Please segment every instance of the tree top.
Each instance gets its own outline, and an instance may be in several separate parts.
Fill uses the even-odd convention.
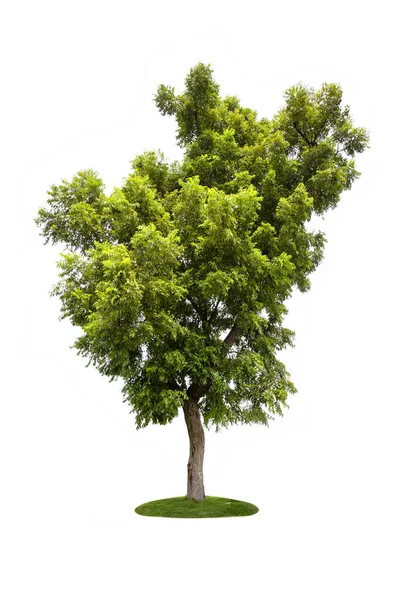
[[[349,190],[358,175],[353,157],[367,148],[368,135],[365,129],[353,125],[348,106],[342,107],[342,91],[338,84],[324,84],[318,91],[300,84],[286,90],[284,105],[272,119],[258,118],[255,111],[242,107],[236,96],[221,97],[210,66],[199,63],[188,72],[183,93],[177,95],[172,87],[160,85],[154,99],[161,114],[175,117],[177,125],[177,143],[185,149],[183,161],[169,164],[161,152],[147,151],[132,160],[132,171],[121,186],[108,195],[97,172],[88,169],[50,188],[46,207],[41,208],[36,221],[46,242],[63,244],[66,251],[59,262],[60,278],[52,292],[61,299],[61,318],[67,318],[82,331],[74,345],[104,376],[124,379],[123,395],[135,414],[137,426],[172,421],[188,394],[196,398],[206,425],[224,426],[239,422],[265,423],[285,407],[288,394],[296,391],[283,364],[277,358],[277,352],[293,342],[294,333],[283,327],[285,304],[294,287],[306,292],[310,286],[309,276],[323,259],[324,235],[306,228],[313,213],[321,215],[338,204],[342,191]]]

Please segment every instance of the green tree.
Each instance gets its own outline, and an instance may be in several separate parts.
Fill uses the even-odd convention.
[[[324,234],[306,229],[313,213],[321,215],[338,204],[342,191],[349,190],[358,176],[353,157],[368,146],[367,130],[353,126],[348,107],[342,107],[342,92],[337,84],[324,84],[318,91],[299,84],[285,91],[285,104],[273,119],[258,118],[255,111],[242,107],[236,97],[221,97],[210,67],[200,63],[189,71],[184,92],[177,96],[173,88],[160,84],[154,101],[162,114],[176,117],[178,143],[184,150],[183,160],[169,165],[161,152],[147,151],[136,158],[122,187],[108,195],[96,171],[81,171],[71,180],[50,188],[46,207],[40,209],[36,221],[46,242],[61,243],[66,247],[59,263],[60,277],[52,292],[61,299],[61,318],[67,318],[82,330],[74,345],[103,375],[124,380],[123,395],[135,415],[137,428],[171,422],[182,407],[191,445],[188,466],[187,498],[204,501],[203,467],[205,426],[225,427],[236,423],[264,423],[283,412],[288,395],[296,390],[283,363],[277,359],[277,352],[293,343],[294,333],[283,326],[285,303],[295,287],[304,292],[310,288],[310,275],[323,258]]]

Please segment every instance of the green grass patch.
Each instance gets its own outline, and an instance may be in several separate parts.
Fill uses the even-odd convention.
[[[209,518],[230,517],[247,516],[255,514],[259,511],[258,507],[253,504],[247,502],[226,498],[207,496],[205,501],[201,502],[189,500],[184,496],[151,501],[139,506],[135,509],[136,513],[143,516],[178,518]]]

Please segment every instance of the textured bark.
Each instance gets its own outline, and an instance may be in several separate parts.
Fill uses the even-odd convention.
[[[224,342],[228,348],[229,348],[235,344],[240,338],[243,334],[242,330],[239,326],[235,325],[233,327],[224,340]]]
[[[204,501],[205,497],[203,477],[203,469],[205,445],[205,440],[204,431],[201,420],[197,399],[193,396],[189,396],[183,407],[185,419],[189,436],[189,444],[190,446],[189,459],[187,467],[188,472],[187,485],[187,498],[199,501]]]
[[[198,405],[198,399],[207,393],[212,382],[205,384],[192,383],[187,391],[188,398],[183,406],[184,414],[189,436],[190,448],[188,466],[187,498],[199,501],[205,500],[205,496],[203,478],[203,470],[205,443],[204,431],[201,420]],[[232,347],[240,338],[243,334],[242,329],[235,324],[231,330],[223,341],[228,348]],[[171,389],[180,389],[175,382],[170,382]]]

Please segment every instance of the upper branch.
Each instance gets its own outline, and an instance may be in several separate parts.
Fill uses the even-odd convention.
[[[223,341],[228,346],[226,347],[231,348],[240,338],[243,334],[243,330],[237,325],[234,325],[230,332],[228,334]]]
[[[300,129],[298,126],[297,120],[292,123],[294,128],[297,132],[307,144],[310,148],[311,147],[315,146],[315,143],[309,140],[306,136]]]
[[[187,391],[188,396],[193,397],[198,400],[207,393],[211,386],[212,382],[210,379],[206,384],[201,384],[194,382],[190,385]],[[238,326],[234,325],[231,330],[222,342],[227,346],[227,350],[233,346],[240,338],[243,334],[243,330]]]
[[[205,325],[207,322],[207,313],[206,309],[202,309],[197,302],[196,302],[189,296],[187,296],[187,299],[193,307],[200,319],[202,324],[203,329],[204,331]]]

